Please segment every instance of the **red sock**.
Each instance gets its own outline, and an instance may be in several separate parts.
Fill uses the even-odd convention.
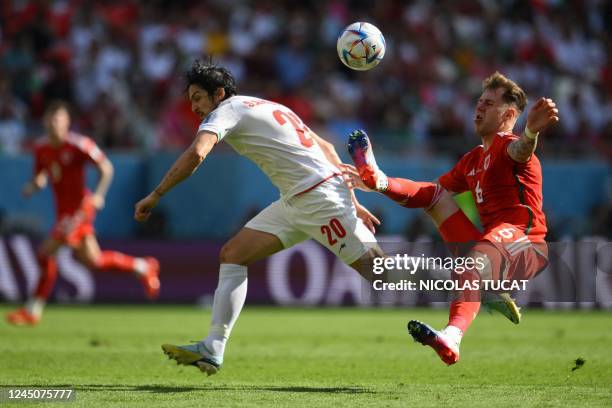
[[[474,243],[481,239],[482,235],[471,221],[467,217],[462,210],[458,210],[444,221],[438,228],[441,236],[446,243],[449,249],[453,255],[458,256],[466,253],[473,247]],[[451,302],[449,312],[449,320],[448,324],[458,328],[465,333],[479,311],[480,305],[480,291],[463,291],[459,299]],[[478,280],[480,277],[477,271],[466,271],[460,275],[454,274],[454,278],[458,280],[460,284],[467,280]]]
[[[41,274],[34,294],[36,298],[47,300],[51,293],[55,284],[57,277],[57,269],[55,259],[52,257],[48,257],[39,255],[37,258],[38,263],[40,268]]]
[[[449,313],[449,320],[448,324],[457,327],[465,333],[478,313],[480,306],[480,291],[466,289],[461,292],[459,299],[451,302]],[[464,282],[469,281],[473,282],[480,280],[480,276],[477,270],[467,270],[461,274],[453,273],[454,277],[463,288]]]
[[[481,240],[482,234],[460,209],[459,210],[447,218],[438,228],[439,231],[442,238],[445,242],[453,255],[458,256],[466,252],[472,247],[475,242]]]
[[[401,205],[408,208],[429,208],[438,198],[442,190],[440,186],[436,183],[428,182],[418,182],[407,179],[397,178],[388,178],[388,188],[383,194]]]
[[[450,303],[449,318],[448,325],[454,326],[460,329],[464,334],[478,313],[480,306],[480,302],[465,301],[457,300]]]
[[[124,272],[135,273],[136,272],[135,265],[135,258],[116,251],[102,251],[98,260],[96,264],[96,268],[103,271],[113,270],[118,271]]]

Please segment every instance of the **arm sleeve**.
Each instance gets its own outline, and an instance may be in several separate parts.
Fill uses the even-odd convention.
[[[213,133],[217,136],[217,143],[220,141],[237,126],[241,116],[240,114],[234,106],[232,102],[228,102],[221,105],[211,112],[201,123],[197,132],[206,131]]]
[[[468,154],[464,155],[450,171],[442,175],[439,179],[440,185],[450,192],[459,193],[469,190],[465,175],[465,170],[467,158]]]
[[[106,158],[105,154],[102,151],[92,139],[88,137],[83,136],[78,138],[76,145],[81,153],[82,153],[85,159],[97,164],[103,162]]]

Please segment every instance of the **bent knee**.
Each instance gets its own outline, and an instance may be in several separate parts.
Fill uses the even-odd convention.
[[[91,255],[81,253],[75,250],[74,255],[74,259],[76,260],[84,266],[90,269],[97,269],[99,266],[100,259],[99,258]]]
[[[453,196],[450,192],[445,189],[443,189],[436,203],[430,208],[426,210],[427,213],[433,220],[438,227],[447,219],[460,209],[454,200]]]
[[[373,262],[375,258],[385,257],[386,255],[382,249],[377,245],[375,246],[370,248],[360,259],[360,261],[364,262],[371,263]]]
[[[372,279],[373,274],[374,260],[377,258],[385,257],[384,253],[380,247],[376,246],[377,247],[371,248],[360,257],[357,261],[353,262],[350,266],[358,272],[362,276],[368,280]]]
[[[224,263],[242,265],[248,265],[249,259],[245,256],[245,252],[238,247],[238,246],[233,244],[232,241],[225,243],[221,249],[219,257],[220,263]]]
[[[98,260],[85,257],[76,257],[76,260],[84,266],[89,269],[99,269],[100,265],[98,261]]]

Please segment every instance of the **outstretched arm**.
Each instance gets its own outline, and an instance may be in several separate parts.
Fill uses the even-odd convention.
[[[160,198],[178,184],[193,174],[217,142],[217,137],[214,133],[206,131],[199,132],[191,146],[178,158],[159,184],[150,194],[135,205],[135,219],[141,222],[147,220],[150,215],[151,211],[157,204]]]
[[[342,162],[333,145],[311,131],[310,136],[314,139],[321,149],[328,160],[330,162],[336,167],[340,169]]]
[[[558,110],[555,103],[550,99],[544,98],[540,98],[531,109],[528,115],[527,122],[523,135],[518,139],[512,142],[508,145],[507,152],[512,159],[520,163],[527,162],[536,149],[538,134],[549,126],[559,121]]]
[[[98,163],[96,163],[96,167],[100,173],[100,177],[98,181],[97,185],[91,198],[94,205],[96,209],[100,209],[104,207],[105,199],[106,194],[110,186],[113,177],[114,171],[113,165],[108,158],[104,158],[103,160]]]
[[[27,182],[22,189],[22,195],[26,198],[30,198],[34,194],[44,188],[47,184],[48,177],[45,171],[41,171],[34,175],[31,181]]]

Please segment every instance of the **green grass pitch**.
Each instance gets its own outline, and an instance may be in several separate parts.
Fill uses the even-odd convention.
[[[180,306],[50,306],[41,324],[34,328],[16,328],[0,321],[0,385],[38,388],[71,387],[77,391],[77,400],[66,407],[128,407],[323,406],[328,407],[381,406],[416,407],[439,406],[538,406],[611,406],[612,399],[612,314],[604,312],[560,312],[526,311],[521,326],[515,326],[501,317],[481,313],[463,342],[461,362],[450,368],[442,364],[432,350],[412,342],[404,328],[408,319],[417,318],[439,327],[445,323],[446,310],[407,309],[302,309],[260,308],[247,305],[239,320],[229,344],[224,367],[217,376],[206,377],[193,367],[178,366],[163,355],[159,345],[165,342],[181,344],[200,339],[205,333],[210,317],[209,311]],[[577,357],[587,360],[582,368],[571,370]],[[2,315],[11,309],[0,305]],[[39,403],[47,407],[59,404]]]

